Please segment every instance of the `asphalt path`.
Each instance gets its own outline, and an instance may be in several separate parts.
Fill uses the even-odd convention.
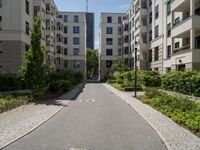
[[[154,129],[132,108],[128,104],[123,101],[117,96],[106,88],[103,84],[99,83],[88,83],[80,94],[76,100],[72,101],[58,113],[53,117],[34,131],[3,149],[4,150],[166,150],[166,147]]]

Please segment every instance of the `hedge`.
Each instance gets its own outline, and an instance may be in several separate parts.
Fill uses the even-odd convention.
[[[15,74],[5,73],[7,74],[0,74],[0,91],[6,91],[19,90],[23,88],[24,88],[25,85],[20,76],[18,76]]]
[[[189,95],[198,96],[200,97],[200,72],[194,71],[175,71],[167,74],[163,75],[162,80],[162,87],[163,89],[175,92],[179,92],[180,93]]]

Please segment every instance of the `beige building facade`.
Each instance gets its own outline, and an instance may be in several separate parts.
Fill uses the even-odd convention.
[[[124,15],[126,19],[123,20],[122,26],[127,28],[123,28],[122,39],[127,39],[128,43],[125,42],[121,49],[129,49],[129,59],[131,55],[130,63],[129,67],[134,69],[135,56],[135,52],[137,49],[137,63],[136,65],[139,70],[149,70],[158,71],[161,73],[165,73],[174,70],[183,70],[187,69],[200,70],[200,35],[199,31],[200,17],[200,0],[134,0],[130,6],[126,14]],[[106,50],[104,41],[106,40],[105,36],[106,34],[101,30],[105,30],[103,25],[100,23],[100,59],[103,59],[102,55]],[[101,76],[101,80],[107,72],[108,74],[108,70],[100,68]],[[106,13],[107,17],[113,13]],[[128,27],[128,31],[126,30]]]
[[[86,55],[87,39],[89,39],[88,43],[89,43],[91,48],[93,46],[93,42],[92,44],[94,31],[93,29],[87,30],[87,26],[94,27],[94,13],[78,12],[60,12],[57,7],[53,0],[23,0],[25,1],[17,0],[1,0],[0,3],[0,72],[3,73],[7,72],[14,73],[18,73],[19,69],[24,63],[24,54],[26,50],[28,50],[30,43],[31,30],[34,22],[34,17],[39,16],[41,19],[41,25],[42,37],[41,44],[46,48],[45,63],[53,70],[64,70],[71,69],[82,73],[86,78]],[[87,37],[87,33],[89,34]]]

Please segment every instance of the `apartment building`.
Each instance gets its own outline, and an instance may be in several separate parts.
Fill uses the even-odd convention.
[[[57,30],[59,31],[57,34],[57,45],[56,49],[57,63],[57,69],[72,69],[83,73],[83,74],[86,78],[86,60],[87,36],[87,30],[86,13],[82,12],[59,12],[59,14],[57,24]],[[90,36],[87,37],[90,38]]]
[[[42,38],[41,43],[46,49],[46,53],[44,62],[49,65],[52,70],[71,69],[82,72],[86,77],[86,47],[94,48],[94,13],[78,12],[60,12],[57,7],[53,0],[23,0],[25,1],[17,0],[0,0],[0,72],[8,72],[17,73],[20,68],[24,63],[24,54],[26,50],[28,50],[30,43],[30,34],[33,23],[33,17],[40,16],[41,20],[41,24]]]
[[[1,0],[0,3],[0,72],[17,72],[24,63],[24,59],[23,59],[25,51],[28,49],[30,41],[30,33],[31,35],[29,28],[32,28],[33,18],[32,20],[33,12],[33,5],[32,1],[26,0],[25,1],[19,0]]]
[[[122,49],[126,49],[130,52],[129,55],[133,59],[130,59],[130,68],[134,69],[135,63],[134,65],[135,59],[137,63],[136,65],[138,70],[151,70],[158,71],[161,73],[165,73],[174,70],[182,70],[189,69],[200,70],[200,49],[199,51],[200,39],[199,27],[200,19],[200,0],[134,0],[131,4],[125,16],[126,20],[123,21],[122,26],[128,28],[128,30],[124,29],[122,35],[126,35],[127,37],[122,36],[123,40],[124,39],[129,39],[127,44],[125,40],[125,42]],[[106,33],[103,32],[104,26],[100,23],[100,48],[101,54],[100,58],[101,60],[103,55],[106,51],[105,44],[106,37],[105,39]],[[102,74],[101,79],[103,78],[105,69],[99,68]],[[105,14],[108,16],[112,15],[112,13]],[[136,59],[135,56],[135,52],[137,52]],[[115,37],[114,39],[117,41]]]
[[[110,70],[113,64],[122,56],[123,46],[122,38],[123,36],[123,19],[125,19],[126,15],[125,13],[102,13],[101,16],[100,20],[99,35],[100,37],[99,58],[100,63],[99,61],[100,78],[102,79]]]

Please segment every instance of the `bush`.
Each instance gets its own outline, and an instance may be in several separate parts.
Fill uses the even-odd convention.
[[[79,72],[77,72],[70,70],[66,70],[68,71],[60,70],[62,71],[52,73],[50,76],[50,82],[55,81],[66,80],[71,81],[72,86],[73,85],[76,85],[80,83],[83,79],[83,75]]]
[[[20,76],[18,76],[15,74],[10,74],[6,73],[8,74],[0,74],[0,91],[6,91],[19,90],[23,88],[24,88],[24,84]]]
[[[143,85],[147,87],[157,87],[161,86],[161,77],[159,73],[158,72],[150,71],[139,71],[138,74],[139,82]]]
[[[146,98],[145,98],[144,102],[149,105],[160,111],[164,114],[171,118],[176,122],[187,127],[188,128],[197,132],[200,131],[200,104],[189,100],[188,98],[181,97],[171,96],[164,92],[161,92],[155,89],[147,89],[145,95]]]
[[[54,81],[50,83],[48,88],[50,92],[55,93],[63,93],[68,91],[72,89],[73,87],[72,83],[70,81],[64,80],[60,80],[58,81]]]
[[[162,88],[166,90],[177,92],[184,94],[198,96],[200,96],[200,72],[194,71],[176,71],[163,75],[162,80]]]

